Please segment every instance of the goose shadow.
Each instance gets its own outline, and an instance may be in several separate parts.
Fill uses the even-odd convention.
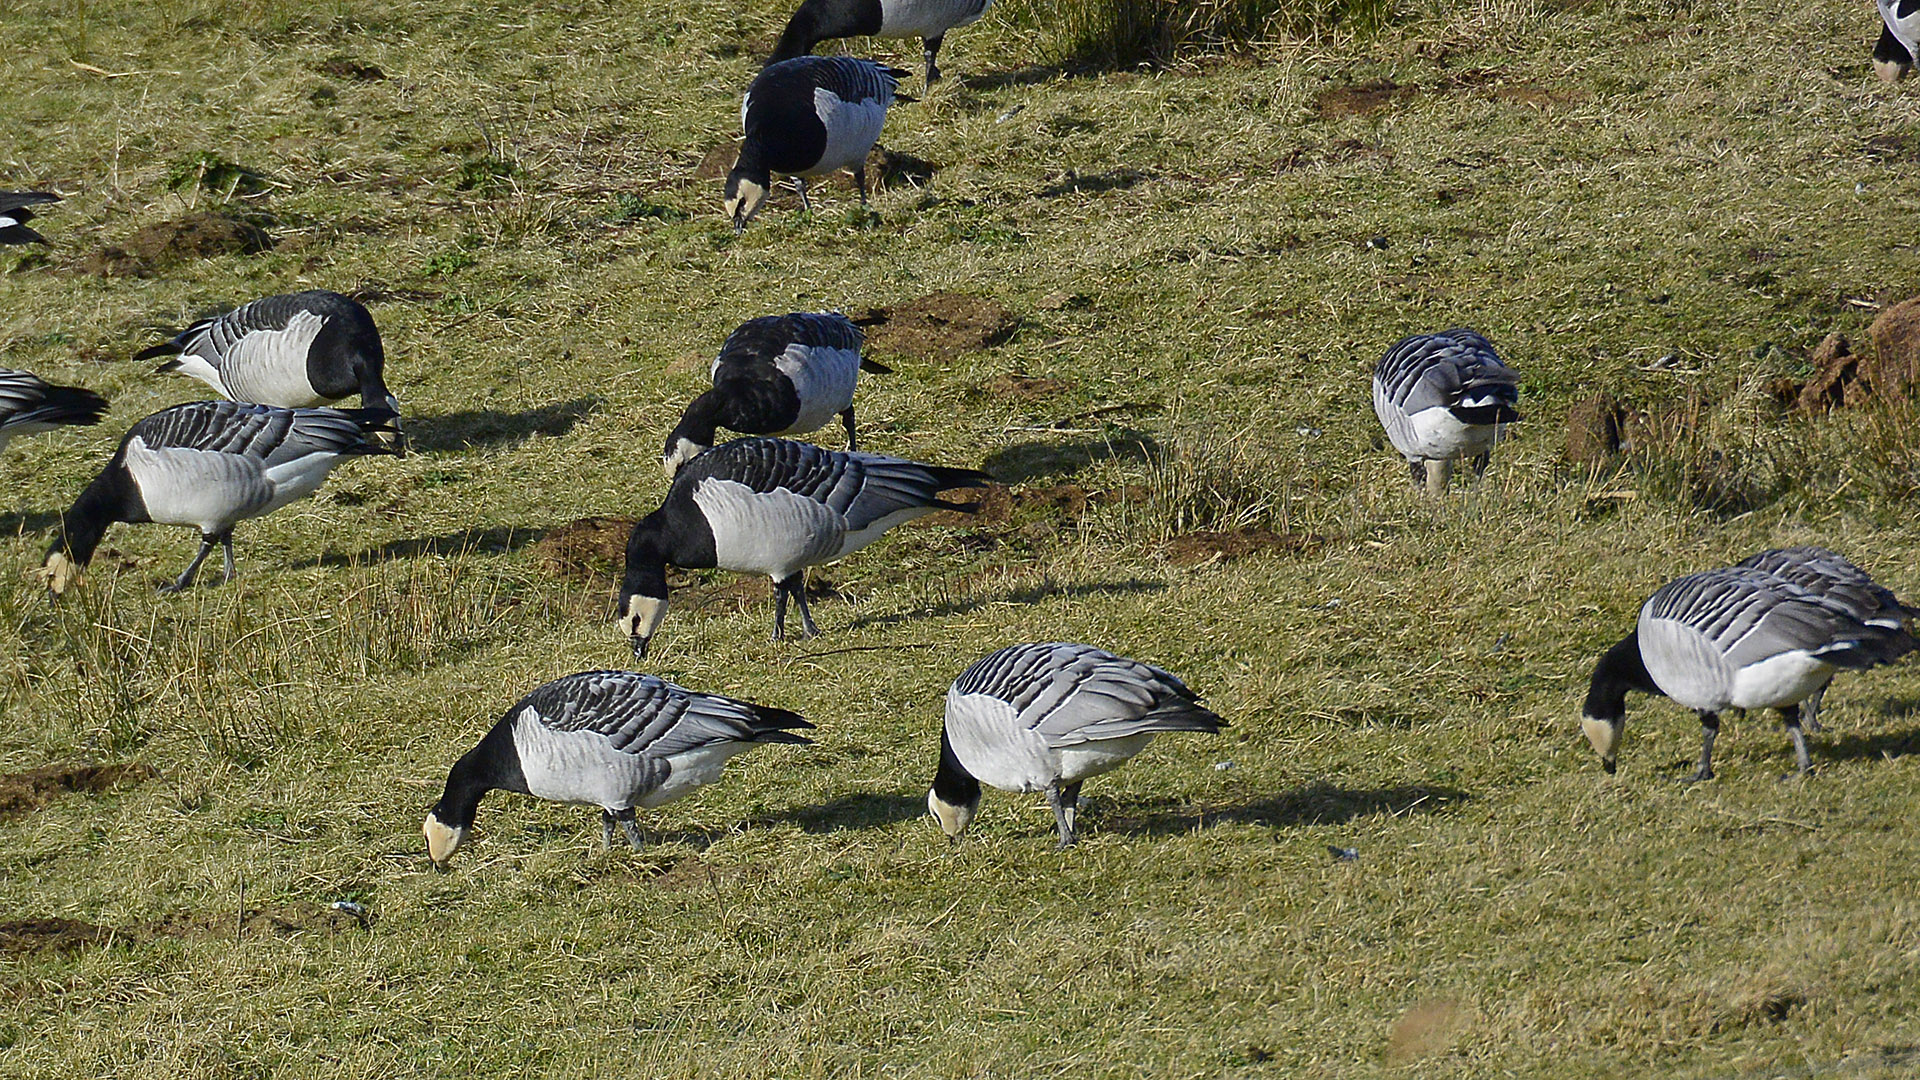
[[[436,416],[404,417],[403,422],[411,450],[427,453],[461,451],[520,442],[535,435],[556,436],[564,435],[602,404],[604,399],[596,394],[567,401],[551,403],[512,414],[488,409],[464,411]]]
[[[1039,199],[1051,199],[1073,194],[1097,194],[1118,190],[1126,190],[1143,181],[1153,179],[1153,174],[1129,168],[1124,168],[1101,173],[1080,175],[1071,171],[1061,180],[1039,189],[1034,196]]]
[[[1475,798],[1471,793],[1440,785],[1411,784],[1369,789],[1351,789],[1321,782],[1236,806],[1214,807],[1177,806],[1171,803],[1139,809],[1133,806],[1100,815],[1097,820],[1102,830],[1147,837],[1182,834],[1223,824],[1243,824],[1279,828],[1318,825],[1337,825],[1372,815],[1446,812]]]
[[[15,537],[44,533],[59,525],[62,519],[62,514],[58,512],[30,511],[22,511],[0,516],[0,536]]]
[[[517,550],[544,537],[548,529],[528,526],[494,526],[463,530],[438,536],[397,540],[355,553],[330,552],[317,558],[312,565],[336,568],[415,558],[425,555],[455,556],[475,554],[500,554]]]
[[[1920,753],[1920,728],[1909,728],[1904,730],[1866,735],[1849,734],[1836,736],[1816,734],[1808,739],[1810,750],[1816,764],[1821,760],[1880,760]]]
[[[1071,74],[1067,68],[1047,65],[1031,65],[1008,71],[958,75],[952,77],[955,83],[966,90],[976,92],[986,92],[1017,86],[1037,85]]]
[[[1131,429],[1119,429],[1108,437],[1057,442],[1031,441],[1014,444],[997,451],[986,458],[981,467],[1001,483],[1012,484],[1072,474],[1096,462],[1118,460],[1146,463],[1157,461],[1162,457],[1161,446],[1151,434]]]
[[[1167,591],[1167,583],[1140,579],[1127,580],[1066,586],[1048,584],[954,601],[943,602],[924,609],[856,618],[846,627],[849,631],[871,626],[885,626],[928,618],[935,618],[969,613],[985,606],[1000,604],[1032,604],[1044,599],[1057,596],[1073,598],[1123,595]]]
[[[822,834],[845,830],[878,828],[927,816],[925,798],[889,794],[857,793],[812,806],[796,807],[777,814],[754,819],[751,824],[761,826],[792,822],[807,834]]]

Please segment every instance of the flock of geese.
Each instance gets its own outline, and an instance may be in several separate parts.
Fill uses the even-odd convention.
[[[796,313],[751,319],[727,337],[711,370],[712,387],[695,397],[666,439],[662,460],[672,482],[664,501],[632,529],[617,601],[616,623],[642,661],[669,608],[668,567],[766,574],[775,585],[774,639],[783,638],[790,599],[808,637],[820,632],[806,601],[806,569],[847,557],[899,524],[938,510],[974,511],[941,493],[993,483],[982,471],[927,464],[858,450],[853,401],[859,372],[887,370],[862,357],[862,331],[839,313]],[[262,298],[197,323],[135,357],[202,381],[226,400],[179,403],[138,421],[63,516],[40,573],[56,597],[74,587],[113,522],[193,526],[202,541],[189,566],[162,590],[186,590],[217,543],[232,579],[234,526],[311,494],[348,458],[405,452],[399,403],[384,383],[384,350],[371,314],[347,295],[319,290]],[[1710,779],[1719,714],[1728,708],[1779,710],[1803,775],[1811,767],[1802,725],[1816,731],[1818,702],[1835,673],[1893,662],[1919,646],[1907,623],[1919,613],[1842,556],[1816,546],[1765,551],[1735,566],[1695,572],[1659,588],[1641,607],[1635,627],[1597,661],[1580,724],[1608,774],[1617,768],[1628,691],[1665,696],[1697,712],[1703,731],[1696,781]],[[645,673],[606,670],[564,676],[527,693],[453,767],[423,826],[431,864],[444,870],[473,827],[479,800],[493,789],[600,807],[609,846],[617,826],[639,847],[635,808],[663,805],[719,778],[729,758],[764,743],[806,743],[807,720],[783,709],[686,689]],[[928,812],[955,841],[976,816],[983,785],[1045,796],[1055,815],[1059,846],[1072,846],[1081,784],[1130,760],[1161,732],[1217,732],[1227,723],[1171,672],[1085,644],[1014,643],[973,663],[950,686]],[[792,176],[805,202],[805,180],[849,167],[866,197],[863,167],[905,72],[860,59],[803,55],[822,39],[859,35],[924,38],[928,83],[944,33],[977,20],[992,0],[805,0],[742,102],[743,144],[723,190],[726,215],[742,230],[764,206],[775,173]],[[1481,477],[1507,425],[1518,421],[1518,379],[1482,334],[1456,329],[1406,337],[1387,350],[1372,376],[1372,403],[1391,446],[1407,460],[1415,488],[1442,497],[1457,462]],[[51,385],[27,372],[0,369],[0,448],[13,436],[101,421],[108,402],[92,390]],[[1910,68],[1920,34],[1920,0],[1879,0],[1886,30],[1873,55],[1881,74]],[[0,191],[0,243],[46,243],[27,223],[55,194]],[[780,437],[817,431],[839,416],[847,433],[845,452]],[[715,446],[720,428],[745,436]],[[360,408],[332,407],[357,393]]]

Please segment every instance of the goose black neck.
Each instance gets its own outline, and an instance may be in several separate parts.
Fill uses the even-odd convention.
[[[818,29],[819,16],[817,3],[809,2],[802,4],[789,21],[766,64],[770,65],[808,54],[822,36]]]
[[[108,527],[116,521],[135,523],[148,521],[147,513],[130,474],[117,456],[89,485],[63,515],[60,530],[48,553],[63,553],[77,565],[84,566],[89,563]]]
[[[1597,719],[1612,720],[1624,716],[1625,696],[1630,690],[1659,695],[1661,691],[1648,672],[1643,660],[1636,630],[1611,647],[1599,660],[1594,671],[1584,709],[1585,715]]]
[[[434,817],[445,825],[462,828],[472,827],[479,803],[486,793],[495,789],[527,793],[527,785],[512,734],[513,721],[511,714],[493,728],[476,746],[461,757],[450,771],[442,797],[433,809]]]
[[[669,453],[678,441],[683,439],[701,446],[713,446],[723,404],[717,391],[709,390],[697,396],[687,407],[677,426],[669,436],[666,446]]]
[[[980,783],[959,760],[952,748],[948,733],[943,725],[941,740],[941,753],[939,765],[932,784],[933,793],[944,803],[954,806],[970,806],[979,803],[982,789]]]
[[[661,513],[656,511],[637,523],[626,548],[626,563],[622,577],[621,598],[637,595],[664,600],[668,594],[665,571],[667,563],[663,542]]]

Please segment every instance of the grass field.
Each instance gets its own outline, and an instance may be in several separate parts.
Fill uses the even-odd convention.
[[[9,1077],[778,1076],[1899,1077],[1920,1073],[1920,673],[1911,663],[1837,681],[1803,783],[1772,717],[1729,718],[1714,782],[1684,787],[1699,729],[1682,707],[1635,697],[1618,777],[1603,776],[1576,724],[1590,666],[1659,583],[1778,544],[1835,546],[1906,597],[1920,596],[1920,415],[1897,401],[1805,419],[1766,395],[1831,330],[1861,342],[1877,308],[1920,292],[1920,86],[1873,81],[1871,5],[1621,0],[1396,6],[1377,34],[1337,27],[1154,68],[1070,68],[1042,0],[1013,1],[947,40],[938,87],[919,86],[917,42],[848,43],[916,70],[881,140],[923,178],[879,193],[868,215],[838,186],[807,217],[780,200],[736,238],[699,166],[737,134],[739,94],[780,28],[785,4],[313,0],[21,0],[0,63],[0,186],[67,192],[43,217],[50,250],[0,253],[0,364],[99,388],[115,402],[100,428],[16,441],[0,461],[0,902],[0,1073]],[[813,748],[768,747],[736,762],[726,783],[644,818],[649,848],[601,852],[595,812],[495,794],[448,876],[431,872],[418,829],[452,762],[525,690],[564,673],[631,662],[610,621],[611,576],[573,520],[646,512],[664,493],[660,445],[728,329],[765,312],[890,309],[870,353],[897,370],[862,382],[864,447],[997,474],[1013,493],[980,522],[906,528],[824,574],[820,639],[772,644],[766,585],[698,574],[655,640],[648,669],[690,686],[796,709],[820,726]],[[236,583],[157,597],[194,549],[184,530],[117,528],[78,595],[50,605],[30,578],[60,513],[135,419],[204,390],[125,359],[198,314],[305,286],[368,297],[418,453],[346,465],[317,498],[240,528]],[[1221,737],[1172,737],[1089,789],[1081,847],[1057,854],[1044,802],[989,793],[976,829],[951,849],[924,814],[945,687],[969,660],[1015,640],[1089,641],[1179,672],[1233,725]],[[1376,437],[1367,372],[1397,337],[1466,322],[1524,373],[1523,424],[1480,487],[1425,500]],[[1563,463],[1562,419],[1599,390],[1689,425],[1611,468]],[[266,252],[183,258],[140,231],[202,209],[248,217],[273,239]],[[908,324],[937,292],[998,304],[969,349]]]

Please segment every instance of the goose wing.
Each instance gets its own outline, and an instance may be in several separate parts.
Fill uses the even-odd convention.
[[[1038,643],[1008,647],[975,663],[954,683],[954,694],[991,696],[1008,704],[1017,714],[1016,726],[1036,733],[1052,748],[1165,731],[1218,731],[1226,722],[1199,704],[1198,695],[1165,670],[1088,646],[1063,643]]]
[[[514,711],[532,708],[544,726],[558,732],[589,732],[604,737],[612,748],[629,755],[665,758],[704,746],[729,742],[806,742],[788,729],[813,727],[795,714],[712,694],[691,691],[651,675],[621,671],[593,671],[553,681],[532,692]]]
[[[944,489],[990,483],[990,478],[978,471],[931,466],[881,455],[835,452],[811,444],[782,439],[756,438],[729,442],[696,458],[677,476],[676,487],[683,483],[691,485],[709,477],[739,483],[756,492],[788,491],[831,508],[843,518],[847,532],[858,532],[895,513],[916,508],[959,508],[937,498]]]
[[[1767,550],[1747,559],[1738,565],[1765,571],[1808,592],[1823,597],[1827,603],[1838,605],[1862,622],[1898,626],[1906,619],[1920,615],[1920,610],[1905,604],[1890,590],[1874,581],[1866,571],[1839,554],[1817,546],[1799,546],[1791,548]]]
[[[59,200],[59,196],[49,192],[0,192],[0,243],[18,244],[25,243],[46,243],[45,238],[25,224],[36,216],[28,207]]]
[[[1648,599],[1641,612],[1642,642],[1665,639],[1650,623],[1667,622],[1695,630],[1735,671],[1788,652],[1799,651],[1841,667],[1865,667],[1893,659],[1914,647],[1913,639],[1899,629],[1865,624],[1846,609],[1752,567],[1736,567],[1696,573],[1669,583]]]
[[[1513,406],[1518,402],[1518,376],[1502,362],[1489,341],[1474,331],[1457,328],[1434,334],[1412,335],[1396,343],[1377,365],[1373,379],[1382,397],[1409,417],[1434,407],[1448,409],[1463,422],[1477,424],[1513,422],[1521,418]]]
[[[0,429],[12,429],[11,433],[22,429],[59,424],[85,425],[96,424],[108,407],[106,399],[93,391],[75,387],[53,386],[30,372],[0,368]]]

